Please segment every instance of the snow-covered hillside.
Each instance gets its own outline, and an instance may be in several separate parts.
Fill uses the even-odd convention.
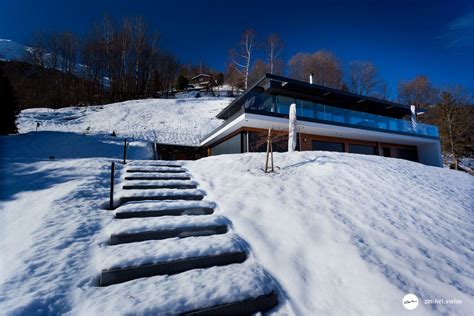
[[[184,97],[175,99],[152,99],[128,101],[100,106],[82,107],[71,107],[55,110],[43,108],[30,109],[22,111],[18,120],[20,133],[35,131],[38,123],[40,123],[39,131],[55,131],[94,134],[105,134],[110,135],[114,130],[118,137],[128,137],[136,140],[157,141],[162,143],[188,145],[198,145],[200,139],[223,122],[215,117],[221,110],[231,102],[232,98],[222,97],[204,97],[200,98]]]
[[[11,60],[17,60],[22,61],[26,59],[27,54],[29,47],[27,47],[16,42],[8,39],[0,39],[0,60],[8,61]]]
[[[275,309],[270,315],[444,315],[472,315],[474,305],[474,177],[464,173],[391,158],[324,152],[275,153],[276,173],[263,174],[264,155],[260,153],[216,156],[183,163],[207,194],[203,202],[217,205],[215,217],[201,219],[206,222],[223,218],[230,220],[232,229],[251,250],[252,255],[281,287],[283,308]],[[102,300],[101,294],[93,297],[86,294],[97,277],[98,262],[107,261],[96,255],[104,252],[104,242],[114,225],[112,212],[104,210],[109,192],[110,163],[122,158],[123,136],[130,139],[129,159],[149,159],[153,156],[148,141],[197,145],[198,139],[222,122],[214,116],[232,100],[228,98],[194,98],[190,95],[176,99],[152,99],[89,107],[71,107],[58,110],[32,109],[21,112],[19,122],[20,136],[0,136],[0,314],[15,315],[46,314],[86,314],[92,310],[118,314],[124,312],[109,302],[120,302],[121,287],[109,288],[107,300]],[[162,308],[172,303],[166,298],[175,297],[162,288],[158,299],[153,286],[166,279],[169,286],[174,278],[154,278],[144,288],[137,281],[132,288],[140,293],[140,307],[160,302]],[[231,290],[222,286],[225,280],[220,273],[221,284],[212,274],[198,285],[204,288],[210,284],[224,296]],[[402,297],[409,293],[415,293],[421,302],[414,312],[402,308]],[[172,220],[163,217],[163,222],[156,218],[143,224],[164,225]],[[425,300],[454,300],[458,303],[425,304]],[[133,304],[137,297],[129,297],[122,303],[133,311]],[[204,295],[193,297],[193,304],[206,299]],[[123,167],[118,163],[117,174],[123,173]],[[118,137],[110,136],[114,130]]]
[[[410,315],[432,314],[470,315],[474,309],[474,228],[473,215],[474,178],[465,173],[389,158],[324,152],[275,153],[277,173],[263,174],[264,155],[259,153],[211,157],[184,163],[207,193],[206,200],[215,201],[217,206],[216,215],[230,219],[233,230],[248,243],[253,255],[282,287],[282,301],[292,307],[270,313],[278,315],[292,310],[297,315]],[[59,314],[84,310],[84,306],[101,310],[98,304],[86,305],[82,291],[98,276],[91,273],[91,263],[97,262],[96,254],[102,252],[103,242],[113,220],[111,212],[104,210],[108,197],[108,181],[111,158],[120,158],[121,143],[99,136],[91,136],[60,132],[41,132],[0,138],[2,153],[0,160],[0,292],[0,310],[2,314]],[[415,293],[421,299],[458,299],[462,304],[421,305],[414,311],[403,310],[402,299],[406,293]],[[132,142],[131,154],[133,159],[146,159],[150,155],[142,142]],[[140,292],[141,302],[153,305],[153,287]],[[60,159],[49,161],[46,155],[54,152]],[[102,307],[119,315],[112,304]]]
[[[465,173],[423,165],[403,160],[361,155],[323,152],[275,153],[277,173],[263,174],[264,154],[247,154],[218,156],[187,163],[188,167],[212,200],[216,200],[220,212],[232,221],[235,230],[249,242],[257,258],[273,275],[283,287],[291,305],[298,315],[411,315],[431,314],[472,315],[474,309],[474,177]],[[408,293],[415,293],[422,302],[415,311],[404,310],[401,299]],[[423,304],[428,299],[458,299],[461,304]]]

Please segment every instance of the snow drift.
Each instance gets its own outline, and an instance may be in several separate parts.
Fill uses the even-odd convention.
[[[292,310],[297,315],[409,315],[431,314],[470,315],[474,309],[474,178],[464,173],[391,158],[324,152],[296,152],[292,153],[275,153],[276,172],[268,175],[263,172],[264,153],[217,156],[183,163],[207,193],[205,201],[217,206],[216,217],[199,219],[220,221],[224,217],[230,220],[234,232],[249,243],[252,254],[282,287],[284,303],[291,306],[272,312],[278,315]],[[0,138],[0,314],[79,314],[92,310],[101,310],[104,296],[111,302],[120,302],[125,309],[112,304],[102,307],[107,313],[120,314],[134,309],[111,288],[85,303],[80,292],[97,277],[91,263],[97,262],[96,253],[114,228],[113,214],[102,209],[107,200],[111,161],[122,158],[122,137],[132,138],[129,153],[130,159],[149,159],[152,154],[146,141],[155,140],[171,143],[194,144],[199,135],[221,123],[213,116],[231,101],[225,98],[211,99],[189,99],[132,101],[88,108],[34,109],[23,111],[20,118],[20,135]],[[239,270],[217,268],[207,271],[192,271],[189,275],[207,275],[206,280],[192,288],[175,278],[153,278],[152,282],[131,282],[127,293],[140,292],[141,302],[149,305],[151,312],[157,302],[163,306],[177,306],[166,290],[172,285],[188,294],[208,286],[222,299],[232,290],[232,284],[225,285],[226,279],[247,284],[252,288],[252,275],[242,276]],[[138,220],[123,230],[172,225],[166,218],[162,221]],[[417,310],[407,311],[402,306],[402,297],[410,292],[416,294],[421,301]],[[457,299],[461,304],[424,304],[424,300]],[[202,293],[187,303],[199,305],[207,297]],[[34,132],[37,122],[41,122],[40,132]],[[114,129],[119,137],[109,136]],[[118,163],[118,175],[123,170]]]
[[[474,210],[474,178],[467,174],[397,159],[360,155],[323,152],[274,153],[278,172],[266,175],[263,171],[264,154],[227,155],[207,158],[186,164],[211,199],[217,202],[218,210],[232,221],[236,232],[249,242],[258,261],[275,276],[285,290],[293,309],[300,315],[400,315],[409,312],[401,306],[404,294],[415,293],[422,302],[412,314],[447,314],[470,315],[474,309]],[[423,299],[461,299],[462,305],[423,304]]]

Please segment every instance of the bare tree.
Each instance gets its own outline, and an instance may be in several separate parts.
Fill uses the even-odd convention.
[[[33,33],[33,39],[30,43],[30,47],[27,51],[27,61],[34,65],[42,67],[46,67],[45,61],[45,57],[47,52],[47,45],[46,40],[47,34],[38,31]]]
[[[267,56],[269,66],[270,74],[275,74],[277,66],[283,65],[283,63],[277,61],[281,61],[281,55],[283,51],[285,46],[278,34],[270,34],[267,38],[264,44],[264,50]],[[282,72],[280,68],[278,72]]]
[[[312,54],[302,53],[298,53],[291,57],[288,63],[290,74],[290,76],[300,80],[307,81],[310,74],[313,73],[313,82],[316,84],[333,88],[338,89],[342,88],[343,84],[343,73],[341,63],[332,52],[321,50]]]
[[[157,66],[156,65],[158,62],[158,44],[159,36],[156,32],[152,35],[150,45],[148,48],[149,53],[148,60],[148,71],[146,76],[145,91],[145,95],[149,96],[150,92],[150,88],[152,80],[153,74],[155,71]]]
[[[466,90],[460,87],[455,87],[442,92],[440,100],[434,107],[430,109],[434,123],[439,126],[441,142],[443,146],[443,150],[452,156],[454,163],[454,168],[458,170],[458,160],[461,154],[465,151],[465,147],[470,146],[471,136],[472,131],[470,129],[470,116],[472,112],[468,103],[469,98]]]
[[[252,85],[254,84],[260,79],[267,73],[269,69],[269,65],[268,65],[261,59],[257,59],[255,62],[249,75],[249,84]]]
[[[374,97],[384,100],[389,100],[391,97],[391,91],[386,81],[382,79],[380,79],[377,91],[374,93],[373,94]]]
[[[425,108],[437,101],[436,100],[437,92],[429,80],[426,76],[418,76],[412,80],[403,82],[399,82],[398,87],[398,101],[403,104],[409,105],[413,105]]]
[[[40,94],[42,104],[57,105],[66,105],[118,101],[134,98],[141,98],[155,95],[159,91],[168,91],[174,86],[180,66],[174,55],[160,51],[158,44],[158,36],[156,32],[149,35],[145,22],[141,17],[125,18],[119,23],[115,23],[106,16],[98,23],[93,24],[86,36],[82,40],[70,32],[54,33],[38,33],[32,46],[28,58],[37,68],[38,74],[46,79],[35,81],[34,89],[27,79],[23,82],[16,81],[21,86],[29,89],[29,95],[21,98],[22,102],[32,103]],[[207,72],[211,72],[210,68],[205,66]]]
[[[79,41],[73,33],[67,32],[59,34],[58,47],[59,53],[60,67],[62,71],[68,74],[74,73],[78,58]]]
[[[233,48],[230,52],[231,63],[236,70],[240,73],[243,79],[245,89],[248,89],[248,80],[251,67],[251,64],[255,47],[255,40],[256,34],[254,30],[248,29],[242,33],[241,39],[238,51]]]
[[[292,56],[288,62],[289,73],[291,77],[297,79],[305,81],[311,73],[311,67],[310,62],[311,58],[311,54],[303,53],[299,52]]]
[[[379,83],[378,76],[378,71],[372,63],[368,61],[354,61],[349,63],[347,85],[350,92],[362,95],[370,95],[374,93]]]
[[[241,79],[241,75],[235,68],[232,64],[228,64],[226,70],[224,77],[227,84],[231,86],[231,91],[232,95],[234,92],[234,88],[238,88],[239,89],[243,88],[243,83]]]

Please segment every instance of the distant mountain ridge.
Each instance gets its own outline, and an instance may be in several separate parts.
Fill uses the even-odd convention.
[[[15,60],[22,61],[26,61],[28,52],[31,48],[23,45],[11,40],[7,39],[0,39],[0,60],[7,61]]]
[[[25,46],[14,41],[7,39],[0,39],[0,61],[20,61],[30,63],[32,62],[28,58],[28,54],[33,51],[33,47]],[[80,64],[75,64],[74,74],[81,76],[87,66]],[[47,66],[51,64],[51,54],[47,52],[43,55],[43,59],[47,68],[52,68]],[[56,70],[63,71],[62,67],[56,67]],[[60,64],[62,57],[58,56]]]

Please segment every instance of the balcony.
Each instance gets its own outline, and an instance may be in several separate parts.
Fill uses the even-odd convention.
[[[411,121],[362,112],[350,110],[304,100],[281,96],[272,96],[267,94],[250,92],[244,103],[245,109],[264,114],[265,112],[275,114],[279,116],[287,116],[289,112],[289,108],[292,103],[296,103],[297,116],[299,120],[306,120],[329,124],[383,131],[396,133],[409,134],[416,136],[422,136],[434,138],[438,138],[439,135],[437,126],[417,122],[415,129]]]

